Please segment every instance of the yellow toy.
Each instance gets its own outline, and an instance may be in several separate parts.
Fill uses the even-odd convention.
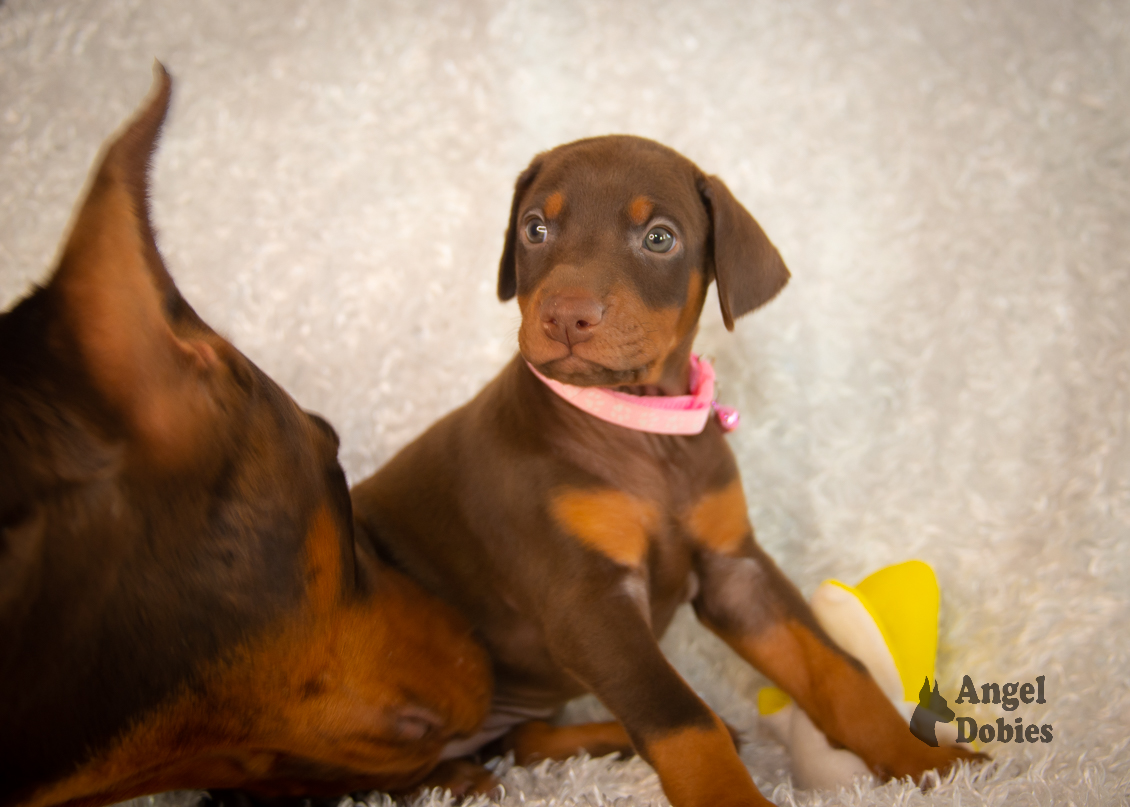
[[[928,564],[914,560],[882,568],[854,587],[828,579],[815,591],[810,604],[819,623],[836,643],[866,666],[875,681],[909,723],[925,681],[934,681],[940,595],[935,575]],[[850,784],[857,776],[872,776],[861,759],[848,750],[832,748],[823,734],[782,690],[772,687],[759,691],[758,704],[761,721],[791,752],[794,783],[801,788],[831,788]],[[937,723],[937,742],[947,745],[957,744],[955,724]]]

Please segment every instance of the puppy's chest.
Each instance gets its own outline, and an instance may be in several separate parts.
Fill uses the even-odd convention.
[[[690,437],[663,436],[610,432],[598,452],[567,444],[558,455],[564,460],[559,484],[552,487],[548,497],[548,511],[558,532],[590,551],[633,573],[626,577],[632,594],[651,609],[653,625],[660,630],[674,608],[694,595],[695,554],[705,551],[733,554],[752,533],[740,476],[720,431],[711,425],[703,434]]]
[[[728,553],[736,551],[751,530],[740,480],[735,477],[712,488],[684,478],[675,485],[643,485],[571,488],[563,487],[553,493],[550,503],[552,517],[562,531],[589,549],[601,554],[620,565],[646,573],[656,584],[670,576],[686,576],[696,552],[706,550]]]

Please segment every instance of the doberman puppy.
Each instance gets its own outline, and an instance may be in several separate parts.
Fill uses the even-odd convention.
[[[680,604],[691,600],[699,619],[792,696],[832,741],[857,752],[880,777],[921,776],[925,770],[948,767],[967,752],[929,747],[916,738],[862,666],[839,649],[819,627],[803,598],[754,540],[738,470],[718,419],[704,416],[696,433],[656,433],[630,428],[575,406],[579,394],[607,388],[637,396],[683,396],[700,385],[704,369],[690,353],[708,286],[715,281],[726,326],[771,299],[788,282],[788,270],[760,227],[722,182],[663,145],[631,136],[581,140],[537,156],[517,180],[499,273],[498,294],[503,301],[517,296],[522,316],[518,356],[471,402],[447,416],[353,490],[355,515],[389,560],[468,616],[492,655],[497,686],[492,713],[478,742],[500,735],[521,760],[633,748],[654,766],[675,807],[763,803],[724,725],[663,657],[657,642]],[[558,728],[543,722],[567,700],[587,690],[596,694],[620,723]],[[630,397],[612,395],[612,402],[633,409]]]
[[[489,661],[463,619],[408,579],[379,563],[371,547],[354,539],[351,506],[335,433],[323,419],[303,412],[284,391],[200,319],[178,292],[157,251],[148,215],[147,168],[170,98],[171,80],[158,64],[152,97],[105,152],[51,279],[0,317],[0,805],[100,805],[167,789],[242,788],[265,797],[335,795],[358,789],[408,787],[430,772],[450,739],[474,733],[490,705]]]

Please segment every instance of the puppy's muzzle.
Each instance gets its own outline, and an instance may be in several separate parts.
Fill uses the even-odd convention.
[[[559,293],[546,298],[540,306],[539,315],[544,333],[551,339],[570,347],[590,339],[603,319],[604,309],[600,302],[590,295],[578,293]]]

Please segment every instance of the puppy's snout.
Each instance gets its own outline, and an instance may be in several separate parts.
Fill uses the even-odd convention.
[[[577,295],[557,294],[546,299],[542,304],[540,312],[543,329],[549,338],[570,346],[583,342],[591,338],[596,327],[602,321],[604,310],[602,305],[593,297],[586,295]]]

